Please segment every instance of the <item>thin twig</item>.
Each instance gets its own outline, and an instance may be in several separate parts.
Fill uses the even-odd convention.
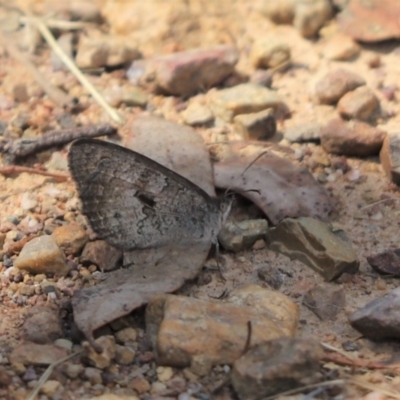
[[[24,172],[34,174],[41,175],[53,178],[59,182],[64,182],[69,180],[70,176],[66,174],[51,172],[46,171],[35,168],[28,167],[16,165],[9,165],[4,167],[0,167],[0,174],[6,176],[8,175],[24,173]]]
[[[13,58],[27,69],[34,79],[47,94],[55,103],[61,107],[66,107],[73,110],[74,105],[71,97],[63,91],[52,85],[49,81],[37,68],[30,60],[25,54],[18,50],[11,37],[5,35],[0,32],[0,39],[6,50],[9,56]]]
[[[80,354],[84,350],[80,350],[80,351],[74,353],[68,356],[49,365],[45,372],[43,374],[38,382],[36,387],[35,388],[30,394],[27,399],[28,400],[34,400],[43,385],[47,380],[55,368],[56,367],[66,361]]]
[[[8,154],[18,158],[27,156],[38,152],[43,151],[55,146],[67,144],[78,138],[83,138],[103,136],[111,135],[116,133],[116,128],[109,124],[102,124],[100,125],[92,125],[83,127],[50,131],[43,136],[37,139],[3,140],[0,144],[0,152]]]
[[[112,119],[114,121],[119,124],[123,124],[123,120],[116,110],[109,105],[104,98],[79,69],[69,56],[65,54],[65,53],[59,45],[50,31],[43,21],[39,18],[31,16],[30,18],[45,40],[48,44],[58,56],[67,67],[75,76],[78,80],[89,92],[98,103],[109,115]]]

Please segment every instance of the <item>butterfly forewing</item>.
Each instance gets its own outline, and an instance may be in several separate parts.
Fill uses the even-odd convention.
[[[83,139],[72,143],[69,154],[69,164],[72,175],[77,185],[83,208],[83,212],[87,217],[93,230],[101,237],[113,245],[124,250],[130,250],[157,247],[174,243],[193,243],[193,241],[212,241],[219,230],[221,222],[220,202],[186,179],[143,155],[114,144],[94,139]]]

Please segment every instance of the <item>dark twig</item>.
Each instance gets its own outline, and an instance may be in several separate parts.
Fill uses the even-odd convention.
[[[247,326],[248,332],[245,345],[244,348],[242,352],[242,354],[245,354],[249,349],[251,345],[252,331],[252,325],[251,321],[247,321]]]
[[[5,154],[15,159],[46,150],[52,147],[69,143],[76,139],[80,138],[95,137],[114,134],[116,130],[111,124],[102,124],[62,130],[54,130],[37,139],[29,139],[9,140],[5,139],[0,142],[0,152]]]

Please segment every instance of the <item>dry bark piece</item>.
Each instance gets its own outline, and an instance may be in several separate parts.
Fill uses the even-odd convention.
[[[231,363],[242,354],[248,341],[253,345],[275,338],[285,336],[293,336],[297,327],[299,311],[297,305],[284,295],[272,290],[267,290],[255,285],[250,285],[232,292],[224,302],[198,300],[186,297],[170,295],[159,296],[150,302],[146,310],[146,329],[154,346],[158,363],[162,365],[179,366],[191,366],[192,370],[201,375],[206,374],[213,365]],[[249,333],[249,323],[251,327]]]
[[[299,260],[322,275],[326,280],[330,281],[336,279],[343,273],[354,273],[358,270],[359,262],[356,253],[349,242],[342,239],[339,235],[335,233],[324,223],[316,219],[306,217],[302,217],[297,219],[288,218],[282,221],[276,228],[270,229],[268,236],[269,248],[273,250]]]
[[[258,344],[254,346],[245,354],[234,362],[231,379],[232,384],[240,399],[246,400],[270,396],[303,385],[311,384],[318,378],[319,362],[322,358],[323,354],[322,348],[319,343],[309,338],[291,338],[283,337]]]
[[[400,328],[399,324],[400,316],[400,288],[398,288],[381,298],[373,300],[349,316],[349,321],[352,327],[359,331],[366,337],[375,340],[382,340],[387,339],[400,338]]]
[[[385,173],[391,181],[400,186],[400,133],[394,133],[386,136],[384,140],[380,153],[380,159],[383,169]]]
[[[274,225],[286,217],[312,216],[324,219],[332,209],[333,205],[325,188],[320,185],[306,169],[297,167],[287,160],[270,153],[266,153],[254,162],[257,156],[245,157],[233,156],[214,165],[214,178],[216,187],[236,191],[256,204],[265,214]]]

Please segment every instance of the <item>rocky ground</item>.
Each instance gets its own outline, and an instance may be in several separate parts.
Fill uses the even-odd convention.
[[[398,99],[399,55],[397,21],[400,13],[395,1],[382,1],[372,12],[359,1],[235,1],[218,5],[205,1],[146,2],[120,1],[58,2],[20,0],[12,6],[0,5],[1,52],[0,85],[0,246],[0,399],[147,399],[354,399],[400,398],[400,381],[397,357],[399,330],[397,281],[400,275],[397,236],[399,221],[398,129],[400,110]],[[212,196],[236,191],[234,208],[220,235],[219,267],[213,254],[206,260],[211,240],[182,249],[172,238],[167,244],[167,257],[154,269],[154,248],[146,254],[146,268],[118,269],[123,251],[98,238],[83,214],[76,183],[71,177],[67,157],[71,140],[96,134],[145,154],[183,175]],[[73,171],[82,195],[92,168],[101,168],[98,150],[86,150],[86,159]],[[67,69],[48,37],[49,32],[101,96],[99,101],[81,79]],[[106,197],[108,207],[116,207],[126,187],[111,188]],[[115,178],[131,159],[123,157],[111,163]],[[50,374],[40,379],[50,365]]]

